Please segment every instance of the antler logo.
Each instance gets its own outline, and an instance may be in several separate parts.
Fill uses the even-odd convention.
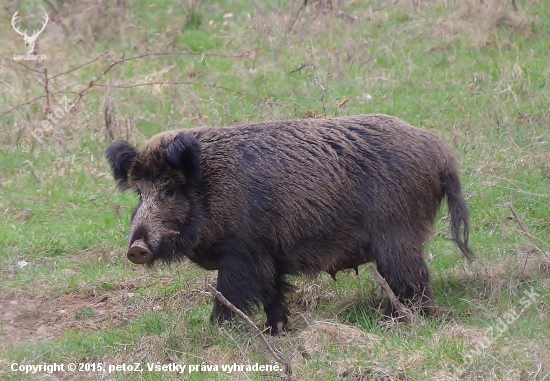
[[[26,46],[27,53],[32,54],[34,50],[35,44],[37,38],[42,32],[45,28],[47,24],[49,19],[47,14],[44,15],[44,20],[42,28],[39,30],[35,30],[31,37],[27,35],[27,29],[22,33],[16,25],[16,23],[18,16],[18,11],[16,11],[12,18],[12,26],[17,33],[22,36]]]

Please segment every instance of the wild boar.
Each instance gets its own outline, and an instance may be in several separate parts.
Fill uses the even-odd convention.
[[[469,211],[462,194],[457,161],[450,146],[431,133],[411,126],[395,117],[383,115],[363,115],[329,119],[310,119],[253,124],[222,128],[199,128],[159,133],[140,151],[125,141],[114,142],[108,149],[106,155],[120,190],[132,189],[141,197],[132,214],[127,258],[134,263],[150,265],[159,260],[167,263],[188,258],[205,269],[218,271],[217,289],[240,310],[247,311],[260,304],[267,315],[267,324],[276,332],[284,331],[289,315],[285,295],[293,287],[284,279],[291,274],[316,274],[325,270],[331,274],[372,261],[400,300],[420,307],[426,313],[430,313],[434,306],[428,267],[423,257],[424,244],[430,236],[440,204],[445,197],[449,208],[452,238],[465,256],[471,259],[475,256],[468,246],[469,228]],[[220,323],[233,318],[232,311],[215,300],[211,321]],[[395,311],[389,300],[385,313],[391,316]]]

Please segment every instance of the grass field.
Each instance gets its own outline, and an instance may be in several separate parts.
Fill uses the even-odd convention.
[[[205,286],[217,277],[187,262],[177,266],[146,269],[132,265],[125,257],[129,219],[138,196],[117,191],[103,153],[111,140],[124,138],[140,146],[158,131],[206,125],[223,126],[249,122],[373,113],[391,114],[439,135],[454,147],[461,162],[463,187],[471,210],[471,244],[480,259],[469,265],[451,242],[446,209],[442,208],[433,238],[425,248],[439,309],[437,315],[408,324],[381,320],[384,297],[365,266],[358,273],[339,273],[336,283],[326,273],[314,278],[292,278],[298,290],[290,296],[290,333],[267,340],[290,363],[296,380],[550,380],[550,131],[550,9],[544,0],[312,0],[298,13],[302,1],[273,0],[101,1],[10,1],[0,5],[0,316],[0,380],[28,380],[278,380],[283,371],[221,370],[221,365],[276,364],[255,333],[240,319],[218,330],[207,322],[213,299]],[[36,54],[46,54],[45,61],[17,61],[13,56],[25,54],[25,44],[9,23],[17,9],[22,30],[39,27],[45,10],[51,20],[36,42]],[[26,374],[12,364],[34,365],[64,363],[64,370]],[[168,370],[147,370],[147,364],[188,364],[184,375]],[[259,312],[250,317],[260,326],[266,317]],[[74,372],[67,369],[69,363],[88,364]],[[143,372],[129,371],[133,363],[141,363]],[[103,373],[110,364],[120,367]]]

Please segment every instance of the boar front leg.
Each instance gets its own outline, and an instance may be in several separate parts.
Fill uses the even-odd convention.
[[[279,295],[277,285],[284,291],[284,281],[278,282],[275,274],[275,270],[268,258],[243,254],[234,256],[235,250],[230,253],[226,252],[219,256],[224,259],[219,264],[218,272],[217,289],[221,294],[237,308],[243,312],[248,313],[259,304],[263,305],[269,316],[281,310],[279,306],[284,305],[284,295]],[[235,316],[234,312],[216,299],[210,319],[212,323],[222,324],[226,321],[232,320]],[[282,311],[283,316],[287,311],[285,306]],[[286,320],[282,320],[283,327]],[[273,328],[277,329],[279,324]],[[278,318],[277,322],[282,319]]]

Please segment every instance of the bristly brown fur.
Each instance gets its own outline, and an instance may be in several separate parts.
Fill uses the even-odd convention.
[[[153,253],[153,259],[169,262],[187,257],[206,269],[218,270],[218,290],[239,309],[246,311],[256,304],[263,305],[270,326],[281,331],[287,322],[285,295],[292,287],[284,279],[289,274],[314,274],[324,270],[334,276],[338,271],[375,261],[378,269],[400,300],[418,304],[428,314],[433,308],[433,297],[429,283],[429,272],[423,257],[424,245],[429,236],[442,200],[446,195],[450,212],[452,236],[463,253],[469,258],[474,256],[468,246],[468,209],[461,192],[457,164],[450,146],[431,133],[415,128],[396,118],[384,115],[364,115],[351,117],[319,120],[313,119],[265,123],[223,128],[207,128],[166,132],[153,137],[144,149],[132,157],[133,148],[125,143],[114,143],[108,151],[108,157],[120,187],[129,186],[142,196],[133,214],[129,242],[143,240]],[[231,311],[216,301],[211,320],[220,322],[232,318]],[[388,303],[387,314],[393,314],[392,304]]]

